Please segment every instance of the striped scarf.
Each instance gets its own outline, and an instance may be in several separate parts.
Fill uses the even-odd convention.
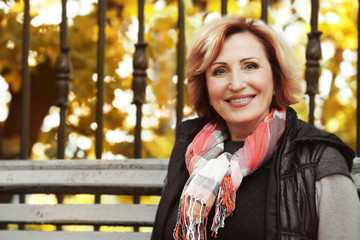
[[[219,228],[223,228],[225,219],[232,214],[235,208],[235,202],[236,192],[239,188],[243,178],[253,172],[270,158],[274,152],[278,141],[285,130],[286,109],[279,110],[273,109],[265,119],[255,130],[254,132],[245,139],[244,146],[233,154],[224,152],[224,142],[228,137],[225,123],[221,118],[217,118],[205,125],[201,131],[196,135],[193,141],[188,147],[185,158],[187,168],[190,176],[185,185],[182,194],[179,208],[178,219],[174,232],[174,239],[193,240],[202,240],[206,239],[206,234],[207,216],[215,202],[215,213],[211,228],[212,232],[212,236],[216,237]]]

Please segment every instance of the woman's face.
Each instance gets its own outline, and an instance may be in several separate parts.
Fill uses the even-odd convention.
[[[269,108],[274,92],[274,88],[272,72],[270,64],[266,56],[265,50],[262,44],[255,35],[247,32],[241,32],[229,36],[225,41],[222,49],[219,55],[206,71],[206,82],[208,90],[210,103],[216,111],[225,121],[228,127],[232,140],[243,140],[254,131],[257,126],[262,122],[269,112]]]

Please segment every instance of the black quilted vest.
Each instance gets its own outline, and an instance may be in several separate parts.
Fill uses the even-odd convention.
[[[343,143],[339,138],[332,134],[319,130],[308,124],[298,119],[296,113],[293,109],[289,108],[287,112],[287,116],[285,132],[279,142],[272,164],[267,193],[266,218],[266,239],[317,239],[318,222],[316,210],[315,195],[316,169],[319,161],[325,148],[329,145],[337,148],[344,156],[348,162],[349,169],[351,169],[354,156],[354,152]],[[153,240],[165,240],[163,230],[169,214],[175,203],[178,199],[185,183],[189,176],[185,167],[184,158],[187,147],[197,133],[206,123],[206,121],[197,119],[183,122],[180,126],[178,132],[175,145],[170,159],[169,170],[172,174],[168,175],[156,217],[155,224],[151,238]]]

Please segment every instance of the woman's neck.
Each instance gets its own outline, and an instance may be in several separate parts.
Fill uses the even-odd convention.
[[[232,141],[244,141],[246,138],[247,137],[253,133],[253,132],[258,126],[261,122],[255,124],[237,125],[227,124],[228,130]]]
[[[262,123],[269,113],[270,112],[266,112],[259,116],[254,119],[254,118],[246,122],[240,122],[242,123],[236,122],[229,122],[225,121],[232,141],[243,141],[254,132],[257,127]]]

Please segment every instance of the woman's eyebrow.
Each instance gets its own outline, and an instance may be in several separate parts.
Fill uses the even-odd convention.
[[[211,66],[216,65],[223,65],[228,63],[225,62],[213,62],[211,65]]]
[[[259,60],[259,58],[257,57],[247,57],[242,59],[241,58],[240,63],[250,60],[255,59]]]
[[[250,60],[254,59],[259,60],[261,60],[257,57],[247,57],[242,59],[241,58],[240,63]],[[214,62],[210,65],[212,66],[217,65],[225,65],[228,63],[224,62]]]

